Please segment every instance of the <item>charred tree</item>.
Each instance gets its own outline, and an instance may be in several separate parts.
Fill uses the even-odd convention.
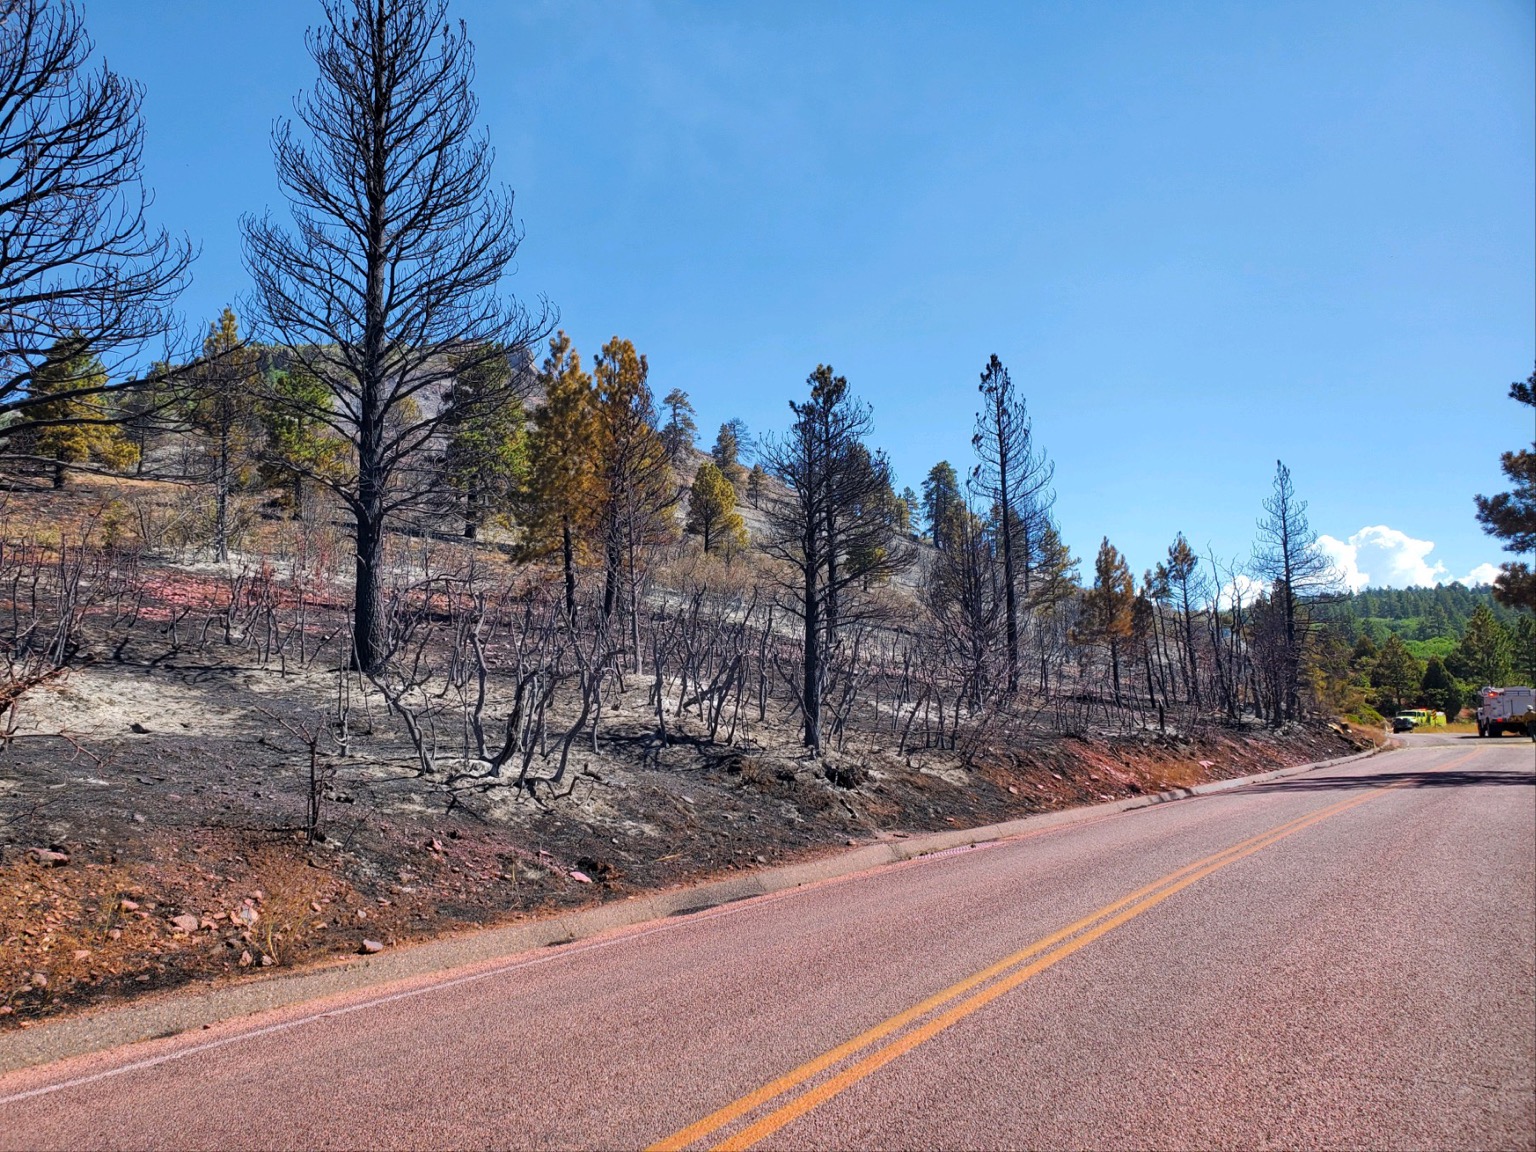
[[[1258,538],[1254,547],[1253,568],[1270,586],[1270,600],[1278,618],[1271,629],[1279,646],[1274,662],[1275,689],[1272,695],[1271,722],[1276,724],[1299,717],[1304,644],[1316,625],[1313,609],[1334,586],[1335,574],[1329,559],[1319,548],[1306,516],[1307,503],[1297,497],[1288,468],[1278,460],[1272,493],[1262,504],[1266,514],[1258,523]]]
[[[152,198],[142,181],[142,88],[105,67],[89,69],[93,45],[75,5],[44,0],[0,0],[0,418],[13,451],[26,440],[16,435],[30,428],[107,424],[128,415],[100,402],[103,395],[129,387],[126,369],[154,342],[168,338],[174,325],[172,304],[184,285],[193,254],[190,244],[149,227],[145,212]],[[50,380],[48,389],[34,387],[37,372],[77,361],[83,368],[79,377]],[[89,349],[89,357],[59,358],[58,348]]]
[[[782,484],[785,492],[770,503],[766,551],[787,563],[794,576],[790,609],[803,622],[799,702],[803,716],[803,743],[817,755],[823,749],[823,693],[830,649],[849,620],[843,604],[845,592],[904,567],[909,557],[893,531],[895,515],[889,463],[881,453],[871,453],[863,442],[873,427],[869,408],[849,395],[847,380],[822,364],[808,377],[812,395],[803,403],[790,402],[795,421],[784,436],[766,443],[760,454],[766,470]]]
[[[376,670],[384,656],[382,577],[385,529],[392,516],[423,499],[437,476],[422,458],[451,412],[458,421],[474,419],[463,403],[446,404],[455,375],[529,346],[549,329],[547,306],[536,316],[500,292],[521,240],[510,190],[491,185],[492,150],[475,125],[473,50],[462,23],[448,22],[445,0],[325,0],[323,25],[307,37],[320,80],[295,102],[301,131],[281,120],[272,139],[277,174],[293,209],[294,232],[279,227],[269,215],[243,221],[246,261],[265,328],[289,347],[291,358],[326,386],[328,403],[317,405],[275,395],[273,403],[301,406],[300,415],[324,422],[352,445],[350,467],[312,477],[336,490],[355,523],[354,662],[365,671]],[[526,374],[511,372],[502,386],[477,389],[472,405],[489,409],[517,398]]]
[[[1029,600],[1033,559],[1051,519],[1053,467],[1036,446],[1024,399],[1015,392],[1008,371],[994,354],[981,376],[982,409],[977,418],[973,443],[978,459],[973,475],[985,496],[996,506],[1003,572],[1004,616],[1008,691],[1016,691],[1019,683],[1020,592]]]

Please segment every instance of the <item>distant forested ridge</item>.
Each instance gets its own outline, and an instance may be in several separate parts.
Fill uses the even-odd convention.
[[[1437,640],[1450,640],[1452,646],[1461,639],[1468,621],[1477,607],[1485,605],[1504,628],[1515,629],[1519,612],[1495,601],[1491,585],[1471,587],[1457,582],[1433,587],[1387,588],[1369,588],[1342,598],[1338,607],[1340,615],[1350,626],[1355,638],[1368,633],[1378,643],[1390,634],[1397,634],[1411,648]],[[1438,652],[1432,650],[1415,652],[1421,659]]]
[[[1471,587],[1456,583],[1433,587],[1369,589],[1340,598],[1332,607],[1340,638],[1352,645],[1337,690],[1355,716],[1368,717],[1371,709],[1389,715],[1405,707],[1429,706],[1455,717],[1463,707],[1475,707],[1478,687],[1536,683],[1536,616],[1499,604],[1489,586]]]

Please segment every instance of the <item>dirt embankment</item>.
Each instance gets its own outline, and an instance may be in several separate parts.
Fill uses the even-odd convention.
[[[302,717],[317,685],[213,658],[182,657],[145,666],[102,665],[80,669],[31,693],[0,767],[0,1028],[195,980],[254,978],[269,970],[426,938],[455,929],[506,922],[907,833],[979,825],[1053,809],[1159,791],[1345,754],[1366,744],[1367,735],[1321,726],[1271,731],[1210,728],[1191,738],[1046,739],[970,770],[953,753],[866,748],[858,757],[814,761],[777,747],[719,748],[697,741],[684,729],[666,746],[647,733],[644,699],[616,702],[604,738],[573,763],[568,792],[532,798],[503,784],[468,790],[418,772],[408,755],[328,758],[321,843],[306,845],[302,827],[309,758],[278,722]]]

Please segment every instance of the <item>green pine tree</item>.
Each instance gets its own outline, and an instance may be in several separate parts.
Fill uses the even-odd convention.
[[[690,492],[686,530],[700,537],[704,551],[708,553],[721,549],[732,551],[744,548],[747,542],[746,530],[740,514],[736,510],[736,491],[713,460],[705,460],[698,466]]]
[[[1470,616],[1461,642],[1453,656],[1453,672],[1470,681],[1475,688],[1505,686],[1511,671],[1512,643],[1508,632],[1499,622],[1490,608],[1480,604]]]

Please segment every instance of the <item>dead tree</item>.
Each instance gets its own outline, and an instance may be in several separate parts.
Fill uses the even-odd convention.
[[[870,452],[862,442],[873,426],[869,408],[849,396],[847,381],[827,366],[818,366],[808,379],[812,395],[803,403],[790,402],[796,419],[785,436],[765,444],[760,456],[767,470],[784,486],[784,493],[772,501],[768,516],[770,529],[764,550],[786,563],[793,576],[785,606],[802,621],[799,692],[804,744],[818,755],[823,749],[823,693],[828,651],[846,621],[839,608],[846,590],[887,576],[907,564],[910,553],[894,533],[895,507],[889,463],[882,454]]]
[[[1322,597],[1334,589],[1337,577],[1328,558],[1318,547],[1316,533],[1311,530],[1306,515],[1307,503],[1296,496],[1289,469],[1278,460],[1272,493],[1263,503],[1266,516],[1258,522],[1258,538],[1254,547],[1253,566],[1255,573],[1270,584],[1270,595],[1279,612],[1283,649],[1279,657],[1278,674],[1282,681],[1271,719],[1275,724],[1300,716],[1303,651],[1309,635],[1317,625],[1312,611]]]
[[[963,502],[946,520],[946,547],[935,552],[925,573],[921,594],[934,630],[936,649],[930,657],[958,671],[962,680],[962,693],[973,709],[978,709],[996,681],[996,642],[1003,627],[1004,606],[998,574],[998,533],[992,530]]]
[[[269,215],[243,221],[246,260],[263,323],[301,368],[326,386],[325,402],[276,393],[268,399],[299,417],[328,427],[352,446],[350,466],[306,473],[337,491],[355,523],[354,661],[365,671],[378,671],[386,649],[382,575],[385,527],[392,516],[422,499],[437,469],[414,466],[447,419],[472,419],[463,402],[445,404],[455,373],[530,345],[549,329],[547,307],[537,317],[499,291],[521,241],[510,190],[492,188],[490,145],[475,129],[477,103],[470,90],[473,51],[462,24],[447,21],[445,0],[325,0],[323,25],[308,37],[320,80],[296,105],[307,141],[284,119],[272,139],[277,174],[292,207],[296,232],[281,229]],[[489,410],[513,397],[526,376],[513,372],[503,385],[475,389],[472,405]]]
[[[172,304],[184,285],[193,252],[189,243],[150,228],[144,215],[151,198],[142,181],[142,88],[103,66],[88,72],[93,45],[75,5],[47,0],[0,0],[0,318],[0,421],[13,448],[21,431],[41,425],[108,422],[116,418],[102,397],[126,387],[127,368],[154,342],[168,338],[173,328]],[[90,350],[102,368],[44,391],[32,388],[34,375],[65,341]]]
[[[972,474],[982,493],[995,506],[1002,563],[1007,681],[1009,693],[1018,689],[1020,660],[1020,592],[1029,600],[1034,556],[1051,521],[1053,467],[1036,445],[1024,399],[1015,392],[1008,371],[994,354],[981,376],[982,411],[977,416],[973,445],[979,460]]]

